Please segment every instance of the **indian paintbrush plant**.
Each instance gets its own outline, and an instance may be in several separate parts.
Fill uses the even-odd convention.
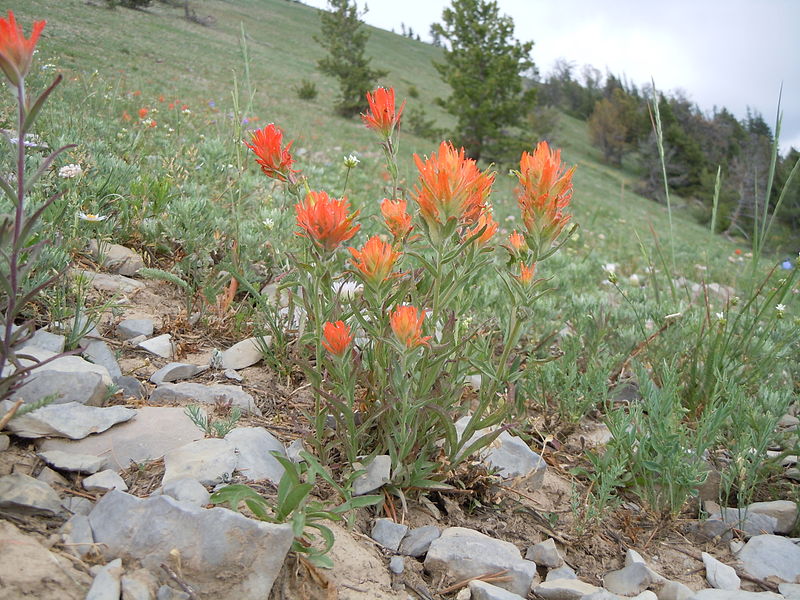
[[[568,212],[574,168],[564,168],[558,151],[541,142],[532,153],[523,153],[518,172],[516,193],[524,227],[504,244],[496,244],[498,225],[492,215],[491,195],[496,173],[483,170],[460,149],[445,141],[427,157],[413,156],[420,176],[409,190],[398,185],[397,144],[403,106],[396,108],[393,89],[378,89],[366,95],[370,110],[361,118],[380,140],[391,179],[390,195],[379,204],[385,233],[369,237],[360,247],[346,247],[361,229],[360,210],[352,210],[347,198],[312,189],[306,177],[294,167],[290,143],[284,144],[282,131],[273,124],[253,133],[249,145],[265,175],[283,183],[294,200],[300,250],[293,255],[294,272],[282,286],[294,290],[302,300],[305,322],[299,329],[298,346],[311,350],[303,368],[315,395],[310,418],[313,430],[312,447],[322,464],[345,466],[345,477],[379,454],[389,454],[392,466],[391,489],[395,492],[442,488],[462,460],[491,443],[521,411],[512,391],[525,363],[534,359],[527,351],[533,303],[548,290],[546,281],[535,277],[537,265],[555,253],[575,229]],[[484,277],[495,277],[505,292],[505,304],[497,307],[497,319],[475,324],[470,317],[473,283]],[[480,388],[472,392],[465,384],[470,375],[479,375]],[[499,267],[494,254],[502,246],[508,264]]]
[[[37,97],[30,97],[24,83],[30,69],[36,44],[46,21],[35,21],[30,37],[26,39],[18,22],[10,10],[6,19],[0,18],[0,65],[17,104],[15,136],[3,135],[14,159],[11,173],[0,176],[0,187],[7,201],[3,206],[12,206],[12,213],[0,216],[0,283],[2,290],[0,297],[0,365],[11,365],[14,369],[0,378],[0,399],[5,399],[22,386],[25,380],[34,369],[58,357],[57,355],[40,362],[17,349],[33,335],[33,322],[23,318],[25,308],[60,277],[60,273],[41,280],[31,287],[28,281],[48,240],[41,236],[37,228],[42,214],[61,194],[54,194],[35,207],[27,204],[26,199],[32,187],[48,170],[59,155],[72,146],[61,147],[46,157],[31,175],[26,170],[26,143],[32,134],[35,121],[45,103],[62,79],[61,74]]]

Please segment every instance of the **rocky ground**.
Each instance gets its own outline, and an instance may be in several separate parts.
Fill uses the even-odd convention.
[[[0,417],[16,406],[57,394],[55,402],[7,422],[0,446],[0,598],[72,599],[289,598],[395,599],[418,598],[500,599],[539,598],[554,600],[637,598],[641,600],[756,600],[769,597],[800,600],[800,540],[787,537],[796,528],[797,504],[784,500],[755,503],[746,512],[717,506],[713,477],[704,491],[706,519],[659,523],[632,501],[606,518],[602,526],[579,534],[574,525],[570,468],[580,463],[585,447],[603,445],[609,434],[602,424],[589,420],[561,440],[533,450],[519,438],[506,433],[462,473],[466,492],[431,495],[423,501],[389,505],[384,515],[363,508],[351,530],[334,525],[333,570],[319,569],[289,550],[293,539],[290,525],[265,523],[208,503],[210,493],[229,482],[248,482],[265,496],[274,496],[284,468],[269,454],[275,450],[296,461],[307,428],[301,416],[310,399],[304,385],[278,379],[263,363],[253,338],[233,343],[194,328],[169,284],[134,278],[141,260],[125,248],[107,248],[106,272],[86,271],[96,294],[115,297],[119,310],[110,311],[82,341],[82,355],[61,357],[38,369],[27,385],[0,406]],[[210,420],[227,419],[237,407],[243,416],[225,437],[209,437],[191,421],[184,408],[191,403]],[[26,353],[42,360],[63,350],[65,337],[42,328],[26,345]],[[354,487],[358,493],[379,492],[389,475],[385,459],[378,456]],[[799,478],[792,458],[786,461],[786,477]],[[795,429],[799,420],[787,414],[782,425]]]

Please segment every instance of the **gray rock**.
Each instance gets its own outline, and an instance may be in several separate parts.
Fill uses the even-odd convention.
[[[773,535],[758,535],[752,537],[738,554],[737,558],[742,564],[745,571],[752,576],[762,579],[773,576],[794,584],[800,576],[800,548],[787,538]]]
[[[433,524],[412,529],[405,536],[401,542],[398,550],[400,554],[415,557],[420,557],[426,554],[429,548],[431,543],[441,535],[441,529]]]
[[[299,438],[292,441],[286,449],[286,454],[289,459],[296,463],[303,462],[300,452],[305,450],[302,439]]]
[[[61,528],[62,539],[67,551],[74,555],[82,558],[94,550],[94,540],[87,515],[73,515]]]
[[[25,514],[36,514],[55,515],[61,511],[61,501],[57,493],[47,484],[21,473],[14,473],[0,478],[0,511],[4,511]]]
[[[396,555],[391,557],[389,564],[389,568],[391,572],[398,575],[403,573],[405,566],[403,556]]]
[[[391,459],[389,455],[378,455],[365,467],[366,472],[360,475],[354,480],[352,490],[354,496],[363,495],[373,491],[381,487],[390,481]]]
[[[606,574],[603,580],[604,584],[604,588],[613,593],[625,596],[635,596],[654,584],[663,583],[664,578],[651,570],[645,564],[639,563],[632,563],[622,569],[610,572]]]
[[[84,479],[82,483],[85,490],[92,492],[104,492],[109,490],[116,489],[123,491],[127,491],[128,487],[119,474],[117,474],[115,470],[107,469]]]
[[[528,547],[525,558],[534,562],[539,566],[543,566],[549,568],[557,568],[564,564],[564,560],[560,555],[555,545],[555,542],[551,537],[545,541]]]
[[[403,538],[408,530],[408,526],[396,522],[387,518],[380,518],[375,520],[370,536],[374,540],[386,548],[394,552],[397,551]]]
[[[237,371],[233,369],[225,369],[223,374],[227,379],[238,382],[242,382],[244,378]]]
[[[573,569],[565,564],[560,567],[553,569],[549,570],[545,578],[546,582],[552,581],[560,579],[577,579],[577,575]]]
[[[645,590],[631,599],[632,600],[657,600],[657,596],[654,592],[649,590]]]
[[[85,498],[69,495],[61,502],[61,506],[70,513],[76,515],[88,515],[91,511],[94,505],[92,502]]]
[[[167,585],[163,585],[159,587],[157,594],[156,600],[190,600],[190,595],[182,590],[177,590]]]
[[[286,457],[286,452],[282,443],[262,427],[240,427],[230,431],[224,438],[231,443],[238,454],[238,461],[236,469],[250,480],[254,481],[266,479],[277,485],[285,472],[284,468],[273,455],[272,452],[276,452],[282,456]]]
[[[58,354],[64,351],[66,339],[63,335],[52,333],[44,329],[40,329],[35,332],[33,336],[22,345],[21,348],[32,346]]]
[[[13,419],[8,423],[7,428],[16,435],[25,438],[52,437],[64,437],[72,439],[81,439],[93,433],[103,432],[116,424],[129,420],[135,415],[135,411],[121,406],[115,406],[102,408],[83,405],[73,402],[68,404],[49,405]],[[0,403],[0,415],[10,408],[11,403],[8,399]]]
[[[540,584],[534,588],[534,594],[546,600],[577,600],[587,595],[594,594],[602,589],[576,579],[553,579]]]
[[[122,594],[122,600],[152,600],[155,596],[158,585],[156,578],[146,569],[139,569],[123,576],[121,580]]]
[[[107,369],[101,365],[94,364],[78,356],[71,355],[56,357],[56,353],[34,347],[30,347],[26,349],[26,355],[32,357],[19,360],[22,367],[30,366],[49,359],[51,361],[36,369],[35,373],[38,375],[47,371],[54,371],[60,373],[75,373],[79,374],[90,373],[96,373],[102,377],[105,385],[112,385],[113,381]],[[15,370],[11,365],[7,365],[3,370],[4,376],[9,373]]]
[[[191,364],[175,362],[172,362],[159,369],[150,376],[149,380],[153,383],[157,385],[167,382],[171,382],[183,379],[188,379],[208,369],[208,366],[200,366]]]
[[[777,429],[788,430],[793,430],[797,429],[800,424],[800,419],[793,415],[787,414],[780,418],[777,424]]]
[[[210,438],[196,441],[170,451],[164,457],[165,471],[162,481],[162,485],[177,479],[193,479],[203,484],[213,485],[228,480],[236,468],[238,460],[233,444],[224,439]]]
[[[120,275],[116,275],[83,270],[77,272],[88,280],[95,289],[102,291],[114,293],[129,294],[145,288],[145,283]]]
[[[0,452],[7,450],[10,446],[10,438],[8,435],[4,434],[0,434]]]
[[[443,574],[453,580],[461,580],[507,569],[508,581],[500,582],[500,587],[521,595],[527,595],[536,573],[536,565],[530,561],[524,560],[516,546],[510,543],[492,538],[474,530],[458,527],[451,527],[444,530],[439,538],[433,541],[428,551],[424,564],[426,570],[435,575]]]
[[[706,569],[706,580],[713,588],[727,590],[739,590],[741,582],[733,568],[721,562],[704,551],[701,556]]]
[[[142,499],[114,490],[99,501],[89,517],[95,539],[106,556],[132,557],[141,561],[144,567],[158,571],[161,562],[170,563],[170,554],[174,549],[180,554],[183,577],[195,590],[200,597],[236,598],[240,600],[262,600],[267,596],[294,539],[291,524],[271,524],[250,519],[224,508],[203,509],[185,505],[165,495]]]
[[[142,318],[140,319],[125,319],[118,324],[116,330],[118,335],[124,340],[129,340],[141,336],[149,337],[153,334],[154,328],[154,323],[152,319]]]
[[[106,458],[91,455],[71,453],[58,450],[50,450],[52,451],[39,452],[37,456],[54,468],[64,471],[77,472],[92,474],[97,472],[103,468],[106,462]]]
[[[171,334],[163,334],[138,343],[137,347],[141,348],[151,353],[166,359],[172,359],[174,352],[174,348]]]
[[[695,592],[682,583],[674,581],[666,581],[663,585],[655,587],[658,600],[688,600]]]
[[[770,592],[752,592],[741,590],[727,590],[705,589],[696,592],[691,596],[689,600],[784,600],[781,595]]]
[[[141,464],[161,457],[169,451],[204,437],[203,432],[196,427],[180,407],[146,407],[134,410],[135,418],[99,434],[77,441],[47,439],[39,445],[41,450],[51,450],[55,449],[107,457],[108,467],[119,471],[129,467],[131,463]]]
[[[90,240],[89,245],[90,250],[97,259],[102,261],[102,265],[110,271],[128,277],[135,275],[145,266],[143,259],[138,253],[128,248],[117,244],[103,243],[98,250],[98,245],[95,240]]]
[[[800,583],[782,583],[778,585],[780,594],[786,598],[786,600],[800,600]]]
[[[747,508],[748,513],[759,514],[765,515],[776,519],[775,533],[786,534],[791,532],[797,519],[798,513],[798,507],[795,502],[787,500],[777,500],[766,502],[758,502],[750,504]]]
[[[527,593],[524,597],[502,588],[480,580],[472,580],[468,585],[471,595],[471,600],[525,600]]]
[[[601,588],[599,591],[583,596],[581,600],[627,600],[620,596],[611,593],[606,590]],[[644,600],[646,599],[642,598],[645,594],[652,594],[648,591],[646,591],[633,598]],[[656,600],[654,593],[652,597],[655,600]]]
[[[122,375],[121,369],[113,352],[104,341],[84,339],[80,341],[84,349],[81,355],[92,363],[105,367],[112,379],[112,380]]]
[[[543,481],[546,470],[546,464],[540,456],[531,450],[523,440],[504,431],[491,444],[480,451],[481,460],[505,479],[512,479],[530,489],[536,489],[540,487]],[[469,422],[470,416],[464,416],[455,423],[457,434],[461,437]],[[465,446],[467,447],[480,437],[490,432],[488,428],[475,432]]]
[[[114,379],[114,384],[121,389],[125,398],[143,399],[145,396],[145,389],[142,383],[137,378],[130,376],[123,375]]]
[[[45,466],[36,477],[38,480],[52,486],[54,484],[65,486],[69,486],[69,481],[60,474],[49,467]]]
[[[645,559],[638,552],[634,550],[629,548],[626,552],[625,561],[625,566],[629,566],[630,564],[637,563],[646,564]]]
[[[99,569],[96,575],[91,587],[87,593],[86,600],[119,600],[121,592],[121,576],[123,571],[121,559],[116,559]]]
[[[74,373],[44,370],[36,370],[30,376],[24,386],[9,397],[13,401],[21,399],[26,403],[32,403],[48,397],[53,397],[52,404],[62,404],[74,402],[91,406],[102,406],[107,394],[107,386],[100,374],[94,373]]]
[[[169,482],[163,486],[162,493],[171,497],[180,502],[184,502],[196,506],[204,506],[208,504],[210,500],[210,494],[202,484],[195,480],[191,479],[177,479]]]
[[[734,525],[735,527],[744,531],[751,536],[766,533],[770,534],[774,532],[777,525],[777,519],[767,514],[763,514],[747,511],[740,511],[736,508],[721,508],[721,517],[726,523]]]
[[[264,356],[259,348],[258,338],[252,337],[241,341],[222,353],[222,367],[225,369],[232,369],[236,370],[248,367],[253,365],[260,361]],[[271,343],[271,336],[263,336],[262,340],[268,347]]]
[[[168,383],[161,384],[151,392],[150,401],[155,403],[162,402],[176,402],[187,401],[212,405],[218,402],[224,402],[238,407],[244,412],[261,416],[261,412],[256,405],[252,396],[244,391],[241,386],[225,385],[207,385],[185,382],[176,384]]]

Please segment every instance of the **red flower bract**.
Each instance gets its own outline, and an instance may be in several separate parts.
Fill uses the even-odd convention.
[[[419,313],[416,307],[405,305],[396,308],[390,315],[390,324],[393,331],[398,340],[408,348],[414,348],[421,345],[429,345],[428,341],[430,336],[422,337],[422,326],[424,319],[424,313]]]
[[[17,24],[13,12],[9,10],[7,19],[0,18],[0,66],[13,85],[18,87],[21,79],[25,77],[29,71],[33,53],[39,37],[47,21],[38,21],[34,22],[30,39],[25,39],[21,26]]]
[[[473,225],[487,209],[487,202],[494,180],[494,175],[480,171],[474,160],[466,158],[463,147],[458,151],[448,142],[441,142],[438,154],[433,153],[424,161],[415,153],[414,158],[420,174],[419,183],[414,188],[415,199],[420,207],[420,213],[430,228],[436,230],[451,219],[457,219],[461,225]]]
[[[392,269],[400,254],[392,249],[392,245],[383,241],[377,236],[372,236],[360,250],[348,248],[352,255],[351,263],[360,271],[367,283],[376,286],[390,277]]]
[[[342,356],[347,350],[354,337],[351,333],[350,328],[342,321],[338,321],[334,323],[326,322],[323,328],[323,334],[324,338],[322,344],[328,351],[337,356]]]
[[[498,227],[498,223],[493,218],[492,212],[488,210],[481,214],[476,225],[472,228],[467,230],[464,237],[467,238],[476,234],[482,229],[484,229],[483,233],[474,241],[480,248],[487,244],[497,231]]]
[[[384,139],[388,139],[399,125],[405,103],[404,101],[399,110],[395,111],[395,98],[394,89],[378,88],[371,93],[367,93],[366,97],[369,104],[370,111],[366,114],[362,114],[362,119],[367,127],[379,133]]]
[[[310,239],[319,247],[326,251],[332,251],[343,242],[353,237],[361,225],[351,225],[359,211],[348,216],[349,204],[346,198],[338,199],[329,197],[327,193],[310,191],[302,202],[295,205],[297,223],[304,231],[296,234]]]
[[[381,205],[381,212],[387,227],[396,240],[402,239],[411,231],[412,227],[411,222],[412,218],[407,212],[407,202],[404,200],[396,200],[384,199]]]
[[[287,182],[296,171],[291,169],[293,159],[289,151],[294,141],[289,142],[285,147],[282,146],[283,132],[275,124],[269,124],[262,129],[256,130],[252,133],[251,143],[244,142],[257,156],[256,160],[265,174],[269,177]]]
[[[538,239],[540,247],[551,244],[559,235],[571,216],[563,212],[568,205],[572,195],[572,177],[576,167],[566,170],[561,161],[560,150],[551,150],[546,142],[539,142],[533,154],[523,153],[520,162],[519,185],[516,191],[523,221],[529,233]]]

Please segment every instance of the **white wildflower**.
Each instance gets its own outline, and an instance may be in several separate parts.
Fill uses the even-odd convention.
[[[73,178],[79,176],[83,173],[82,167],[78,164],[68,164],[60,168],[58,172],[59,177],[66,178]]]
[[[262,223],[267,230],[272,230],[274,226],[274,220],[271,218],[265,218]]]
[[[90,213],[79,212],[78,215],[79,219],[89,222],[95,223],[104,221],[108,219],[108,216]]]
[[[344,157],[344,166],[349,169],[355,168],[360,162],[360,161],[356,155],[351,153],[350,155]]]
[[[351,280],[346,280],[338,283],[334,283],[332,287],[333,291],[339,295],[343,301],[348,301],[354,299],[363,293],[363,285]]]

